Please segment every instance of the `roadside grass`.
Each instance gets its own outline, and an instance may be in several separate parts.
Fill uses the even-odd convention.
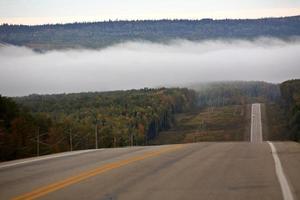
[[[171,130],[167,131],[161,132],[158,137],[150,142],[153,144],[186,143],[194,142],[207,141],[241,141],[248,140],[250,119],[247,115],[250,115],[250,109],[249,105],[234,105],[230,106],[216,107],[211,107],[203,109],[197,110],[191,113],[185,113],[176,115],[175,120],[175,126]]]
[[[272,103],[267,103],[269,104],[265,104],[262,110],[262,118],[263,126],[264,140],[289,140],[291,136],[288,130],[288,126],[287,117],[284,111],[279,105],[280,104]]]

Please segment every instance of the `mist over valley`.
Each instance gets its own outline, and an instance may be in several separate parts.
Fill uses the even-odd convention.
[[[165,87],[186,86],[194,83],[203,82],[239,80],[257,80],[278,83],[291,79],[299,77],[300,73],[299,63],[300,39],[294,39],[290,41],[264,37],[253,40],[207,40],[199,42],[195,42],[184,40],[174,40],[166,44],[143,41],[122,43],[96,50],[88,49],[77,49],[53,50],[40,53],[26,47],[7,45],[0,47],[1,72],[0,77],[0,88],[1,94],[11,96],[20,96],[35,93],[43,94],[52,93],[67,93],[74,92],[118,90],[149,87]]]

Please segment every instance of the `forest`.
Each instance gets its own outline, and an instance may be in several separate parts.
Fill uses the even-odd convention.
[[[188,87],[197,92],[197,105],[200,107],[220,106],[233,105],[242,105],[257,102],[265,103],[270,102],[275,102],[279,101],[280,97],[280,88],[278,84],[274,84],[261,81],[223,81],[219,82],[213,82],[209,83],[195,84]]]
[[[101,48],[110,46],[119,43],[129,41],[138,41],[142,40],[146,41],[167,43],[176,39],[183,39],[193,41],[225,39],[253,39],[263,37],[270,37],[288,40],[294,37],[300,36],[300,16],[295,16],[291,17],[254,19],[233,19],[215,20],[211,19],[193,20],[147,20],[125,21],[107,21],[101,22],[43,25],[30,26],[24,25],[14,25],[4,24],[0,26],[0,43],[4,43],[21,46],[27,46],[34,49],[39,50],[74,48]]]
[[[282,107],[285,111],[286,116],[288,123],[288,130],[290,131],[290,135],[291,139],[296,141],[300,141],[300,79],[295,79],[297,80],[291,80],[283,82],[280,86],[281,94],[282,97],[280,102]]]
[[[169,89],[164,88],[156,89],[151,89],[146,88],[139,90],[120,91],[106,92],[94,92],[71,94],[45,95],[32,95],[25,97],[14,98],[0,97],[0,117],[1,121],[0,132],[0,160],[7,160],[25,157],[52,153],[73,150],[96,148],[129,146],[130,145],[145,145],[148,141],[157,135],[159,131],[168,129],[172,126],[174,114],[187,111],[193,109],[195,101],[195,94],[192,90],[175,88]]]

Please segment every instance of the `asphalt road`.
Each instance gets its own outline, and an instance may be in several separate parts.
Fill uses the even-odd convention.
[[[222,200],[231,199],[237,200],[242,199],[251,199],[255,200],[266,199],[275,200],[284,198],[281,179],[279,179],[280,171],[274,157],[278,156],[282,172],[287,182],[285,186],[290,190],[294,199],[300,196],[300,144],[292,142],[282,142],[272,143],[275,147],[277,152],[272,153],[269,143],[265,142],[204,142],[191,144],[107,149],[66,154],[52,158],[48,156],[46,159],[14,161],[0,164],[0,199],[84,199],[107,200],[119,199],[123,200],[172,199],[218,199]],[[257,135],[257,130],[252,133]]]
[[[252,104],[251,119],[251,127],[250,138],[251,142],[255,143],[259,143],[262,142],[262,131],[261,114],[261,105],[258,103],[254,104]]]

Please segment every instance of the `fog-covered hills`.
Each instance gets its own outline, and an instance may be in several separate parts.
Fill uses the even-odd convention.
[[[58,24],[54,25],[39,25],[35,26],[17,25],[12,25],[4,24],[0,26],[0,43],[6,43],[16,45],[22,45],[38,49],[50,49],[73,48],[101,48],[125,41],[142,40],[157,42],[168,42],[175,39],[183,39],[195,41],[210,39],[251,39],[259,37],[273,37],[287,40],[294,37],[300,36],[300,16],[292,16],[294,17],[251,19],[235,19],[214,20],[210,19],[194,20],[151,20],[129,21],[113,21],[86,23]]]

